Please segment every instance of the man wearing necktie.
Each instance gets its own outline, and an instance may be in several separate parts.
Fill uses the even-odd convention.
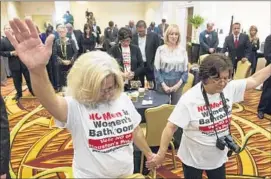
[[[248,35],[241,33],[240,32],[241,24],[237,22],[233,24],[232,27],[233,34],[230,35],[226,37],[224,43],[222,51],[222,53],[228,52],[229,56],[231,59],[233,64],[234,70],[235,72],[236,70],[238,61],[242,60],[242,62],[243,62],[247,61],[250,56],[250,54],[252,50],[251,43],[250,43]]]

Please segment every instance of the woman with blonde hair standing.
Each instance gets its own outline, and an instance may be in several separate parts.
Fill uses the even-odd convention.
[[[257,63],[257,50],[259,50],[259,43],[260,45],[259,39],[257,35],[258,30],[256,26],[252,25],[249,30],[249,39],[251,43],[252,49],[250,56],[250,59],[249,59],[251,63],[252,74],[254,74],[256,69]]]
[[[184,84],[187,82],[188,74],[188,58],[186,50],[180,46],[180,38],[181,40],[179,28],[177,25],[173,24],[168,27],[164,35],[164,42],[165,44],[157,48],[154,65],[155,65],[155,77],[157,86],[157,90],[163,92],[167,94],[171,97],[171,104],[176,105],[181,95]]]
[[[64,97],[56,95],[49,81],[46,69],[46,65],[50,57],[52,51],[53,35],[49,36],[43,45],[40,39],[32,21],[28,19],[25,20],[26,25],[18,19],[13,19],[10,23],[15,35],[15,38],[8,31],[6,34],[8,38],[14,46],[18,55],[24,64],[28,67],[36,96],[44,107],[55,117],[57,126],[66,128],[70,131],[72,138],[74,151],[73,164],[73,172],[74,178],[123,178],[132,174],[134,169],[133,158],[133,142],[145,155],[149,160],[153,155],[147,144],[143,133],[139,125],[141,117],[128,97],[123,91],[123,80],[119,66],[115,59],[104,52],[96,51],[91,52],[81,55],[75,62],[68,75],[67,82],[67,96]]]

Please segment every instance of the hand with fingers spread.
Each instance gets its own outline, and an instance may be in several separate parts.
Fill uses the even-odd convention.
[[[5,33],[7,37],[14,47],[16,51],[16,52],[20,59],[27,67],[30,71],[34,71],[39,72],[40,68],[45,68],[48,62],[52,52],[52,46],[54,38],[54,37],[55,36],[51,35],[46,39],[45,46],[40,39],[36,28],[32,21],[30,19],[26,19],[25,22],[26,23],[16,18],[14,19],[9,22],[14,34],[14,37],[9,31],[5,31]]]

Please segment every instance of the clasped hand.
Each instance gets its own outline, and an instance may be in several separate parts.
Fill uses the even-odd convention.
[[[65,65],[70,65],[71,63],[71,61],[67,60],[62,60],[62,63]]]
[[[177,92],[177,90],[181,87],[182,83],[183,82],[178,82],[178,83],[171,87],[169,87],[165,84],[162,85],[163,90],[167,93],[176,92]]]
[[[242,63],[244,63],[249,60],[247,58],[243,58],[241,59]]]
[[[152,154],[152,156],[148,158],[147,157],[146,167],[150,170],[152,170],[160,167],[165,157],[164,155],[158,154]]]
[[[130,80],[134,78],[134,72],[128,71],[130,72],[125,72],[124,75],[126,79]]]

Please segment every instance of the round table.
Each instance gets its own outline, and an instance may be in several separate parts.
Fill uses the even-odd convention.
[[[137,102],[133,102],[134,105],[137,110],[142,117],[142,119],[141,123],[145,123],[146,122],[145,117],[145,111],[146,109],[159,106],[163,104],[169,104],[170,100],[170,96],[164,93],[153,90],[146,90],[145,93],[144,97],[138,97],[138,98]],[[144,105],[142,105],[142,101],[145,100],[151,100],[153,101],[152,104]],[[132,93],[134,91],[128,91],[128,93]]]

